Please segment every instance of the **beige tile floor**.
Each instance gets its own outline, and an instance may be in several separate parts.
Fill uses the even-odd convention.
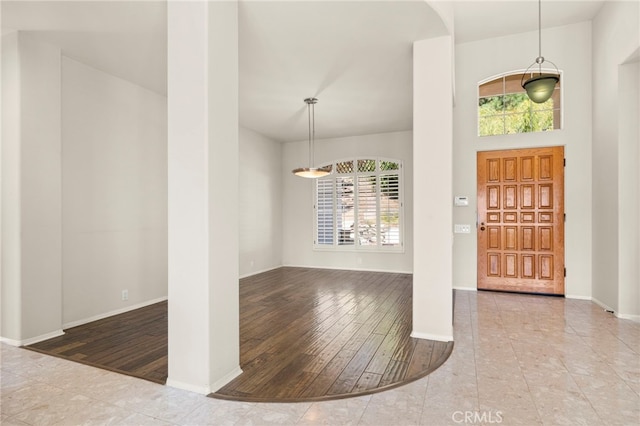
[[[394,390],[362,397],[315,403],[271,404],[222,401],[1,344],[1,387],[0,423],[4,425],[74,425],[78,424],[157,425],[378,425],[382,426],[467,424],[508,425],[640,425],[640,324],[618,319],[591,302],[547,297],[493,293],[457,291],[455,309],[455,349],[450,359],[439,369],[427,377]]]

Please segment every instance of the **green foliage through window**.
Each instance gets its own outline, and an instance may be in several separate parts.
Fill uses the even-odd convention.
[[[544,103],[538,104],[531,101],[519,84],[521,76],[520,74],[508,75],[479,85],[478,112],[478,136],[484,136],[533,132],[548,131],[560,128],[560,92],[558,87],[552,97]]]

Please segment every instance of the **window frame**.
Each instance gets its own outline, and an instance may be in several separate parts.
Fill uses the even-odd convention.
[[[541,68],[542,73],[558,73],[560,77],[559,83],[559,87],[556,88],[559,92],[560,107],[558,108],[559,114],[559,127],[543,131],[539,130],[535,131],[525,132],[505,133],[485,135],[481,135],[480,130],[480,118],[479,100],[488,96],[480,96],[481,86],[492,81],[499,79],[503,79],[510,76],[516,76],[521,77],[526,70],[523,69],[505,72],[494,75],[484,79],[478,82],[476,88],[476,136],[480,138],[501,136],[534,133],[539,133],[559,131],[564,129],[564,75],[562,70],[560,70],[549,68]],[[493,96],[498,96],[507,94],[503,88],[502,93]],[[521,92],[513,92],[516,93],[527,93],[523,88]],[[529,72],[532,73],[539,71],[537,69]]]
[[[404,169],[402,160],[395,158],[372,156],[360,156],[343,158],[322,165],[319,167],[331,166],[331,172],[328,176],[316,179],[313,186],[313,251],[370,252],[380,253],[384,252],[395,253],[405,253],[405,242],[404,230],[405,226],[404,203]],[[358,236],[357,220],[359,211],[358,204],[359,187],[358,176],[376,175],[376,229],[381,229],[380,225],[382,216],[380,194],[380,176],[391,175],[398,176],[398,198],[399,208],[398,216],[399,226],[398,235],[399,243],[395,245],[384,245],[378,240],[376,245],[362,245]],[[336,183],[339,177],[352,178],[354,187],[353,192],[354,214],[354,244],[340,244],[337,210]],[[333,207],[331,212],[333,221],[333,229],[332,244],[318,244],[319,220],[319,210],[318,187],[319,183],[328,180],[332,181],[332,199]],[[369,171],[358,172],[358,162],[364,160],[375,160],[377,169],[373,172]],[[348,173],[337,173],[337,164],[352,161],[355,169]],[[386,161],[398,164],[398,170],[380,170],[380,163]]]

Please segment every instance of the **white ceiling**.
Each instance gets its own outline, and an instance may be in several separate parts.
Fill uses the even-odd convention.
[[[322,138],[387,132],[412,129],[412,41],[445,34],[446,30],[431,8],[422,0],[400,1],[252,1],[240,0],[239,11],[240,72],[239,111],[241,125],[279,141],[305,140],[307,136],[306,106],[303,99],[312,95],[320,99],[316,107],[316,138]],[[166,3],[162,1],[12,1],[2,0],[2,29],[36,31],[61,48],[63,54],[162,94],[166,94]],[[537,30],[537,0],[512,0],[492,1],[454,1],[456,43]],[[543,27],[552,27],[592,19],[605,1],[590,0],[544,1],[543,6]]]
[[[538,31],[538,0],[496,0],[492,1],[478,0],[456,1],[454,3],[455,35],[457,43],[464,43],[472,41],[531,31]],[[542,28],[548,28],[591,20],[599,11],[605,1],[601,0],[541,0]]]
[[[240,35],[240,117],[243,125],[275,139],[285,141],[306,139],[308,130],[305,97],[315,96],[320,100],[315,108],[317,138],[385,132],[410,129],[412,125],[412,41],[446,34],[446,29],[440,20],[424,1],[402,2],[242,2],[239,9]]]
[[[36,32],[51,43],[61,47],[63,54],[92,66],[160,93],[166,94],[167,45],[166,40],[166,6],[165,2],[147,1],[31,1],[27,0],[13,1],[1,0],[2,26],[3,32],[12,29]]]

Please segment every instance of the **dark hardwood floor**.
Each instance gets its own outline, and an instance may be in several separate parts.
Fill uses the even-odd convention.
[[[164,384],[168,373],[168,351],[167,332],[168,328],[167,305],[166,301],[65,330],[64,335],[28,346],[29,349],[121,373]]]
[[[411,338],[412,296],[411,275],[403,274],[296,268],[280,268],[240,280],[240,363],[244,373],[210,396],[217,398],[250,401],[301,401],[332,399],[369,393],[391,388],[427,375],[447,360],[454,344]],[[65,335],[29,346],[32,349],[162,383],[167,376],[167,306],[165,302],[67,330]]]
[[[402,274],[297,268],[281,268],[242,280],[240,290],[241,375],[211,396],[221,398],[254,401],[290,401],[330,399],[367,393],[395,386],[424,376],[447,360],[453,344],[411,338],[412,296],[412,275]]]

